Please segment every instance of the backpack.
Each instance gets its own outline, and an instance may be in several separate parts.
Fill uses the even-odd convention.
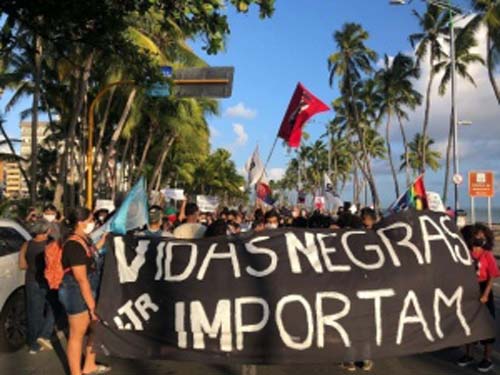
[[[44,275],[51,290],[58,290],[62,282],[64,275],[71,270],[69,268],[64,269],[62,263],[63,245],[61,241],[53,241],[47,245],[45,249],[45,266]],[[89,257],[90,250],[84,239],[76,235],[71,235],[66,241],[75,241],[81,244],[84,248]]]

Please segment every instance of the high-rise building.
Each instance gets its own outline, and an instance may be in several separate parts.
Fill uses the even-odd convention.
[[[6,197],[12,197],[27,196],[29,192],[28,188],[20,170],[17,162],[11,161],[4,164],[4,191]],[[20,141],[21,140],[20,152],[19,155],[24,159],[29,160],[31,156],[31,121],[24,121],[20,123],[21,133]],[[49,134],[48,128],[49,122],[39,121],[37,131],[37,142],[39,145],[43,145],[45,140]],[[29,173],[29,161],[23,163],[23,168]]]

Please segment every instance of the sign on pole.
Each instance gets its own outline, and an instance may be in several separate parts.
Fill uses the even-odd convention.
[[[471,208],[472,222],[475,222],[475,203],[474,199],[479,197],[488,198],[488,222],[491,228],[492,224],[492,220],[491,199],[495,196],[494,185],[494,171],[469,171],[469,195],[471,198]]]
[[[470,171],[469,174],[469,195],[472,197],[479,197],[492,198],[494,195],[494,171]]]
[[[204,67],[202,68],[190,68],[178,69],[173,72],[173,80],[175,84],[173,88],[173,93],[179,97],[199,97],[226,98],[231,96],[232,90],[234,71],[234,67]]]

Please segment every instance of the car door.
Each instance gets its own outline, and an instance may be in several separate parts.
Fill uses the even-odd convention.
[[[20,248],[25,241],[25,238],[15,229],[11,227],[0,227],[0,309],[12,292],[20,286],[24,284],[24,272],[20,271],[18,265],[18,256]]]

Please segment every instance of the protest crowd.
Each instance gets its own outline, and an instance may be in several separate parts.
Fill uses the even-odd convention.
[[[104,257],[107,233],[103,233],[94,243],[91,238],[91,233],[96,233],[114,218],[110,208],[101,208],[93,212],[85,208],[79,208],[69,213],[67,217],[63,217],[54,206],[48,205],[40,212],[34,209],[30,210],[25,222],[34,238],[24,245],[19,255],[19,267],[26,270],[26,286],[28,329],[27,343],[31,355],[40,351],[53,349],[52,341],[55,328],[69,327],[68,332],[67,358],[72,375],[83,374],[102,374],[111,371],[110,367],[96,362],[96,356],[92,347],[92,324],[100,319],[95,310]],[[345,229],[374,230],[382,214],[369,207],[359,208],[347,202],[332,214],[321,208],[309,211],[302,206],[274,208],[262,204],[246,211],[242,206],[232,209],[224,207],[214,212],[201,212],[196,204],[185,200],[177,204],[173,200],[163,205],[152,205],[147,209],[148,225],[128,231],[138,236],[149,238],[172,238],[190,240],[223,236],[234,238],[242,233],[271,231],[281,228],[301,228],[334,230]],[[495,314],[492,280],[500,275],[492,253],[494,237],[488,227],[479,223],[462,228],[462,234],[478,270],[477,277],[481,292],[481,302],[485,304],[494,318]],[[485,353],[477,366],[479,371],[486,372],[492,369],[491,354],[493,339],[481,341]],[[361,363],[347,362],[341,364],[346,371],[355,371],[358,366],[367,372],[373,368],[373,360],[367,359]],[[458,366],[467,366],[474,363],[472,344],[465,347],[464,356],[457,361]],[[57,265],[49,264],[49,253],[56,254],[54,243],[60,246],[61,254],[58,260],[64,274],[58,275]],[[51,283],[56,283],[57,291],[49,289]],[[82,352],[85,359],[82,368],[81,363]]]

